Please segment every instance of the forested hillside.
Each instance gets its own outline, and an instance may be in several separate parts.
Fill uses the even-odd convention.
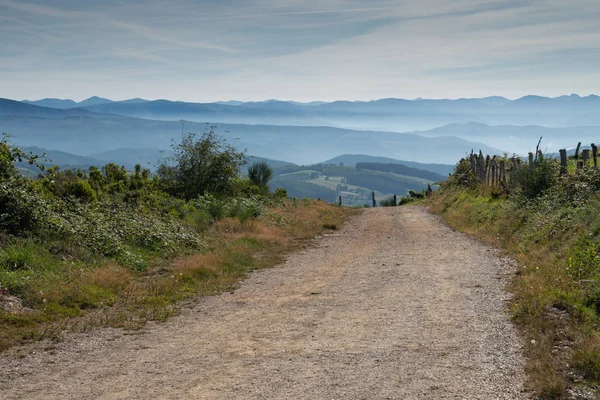
[[[438,181],[442,181],[444,177],[430,172],[404,166],[400,166],[396,171],[405,173],[386,172],[375,169],[358,168],[328,164],[318,164],[306,167],[290,166],[275,169],[275,176],[271,184],[271,188],[280,187],[286,189],[289,195],[295,197],[303,197],[318,198],[336,203],[341,195],[343,204],[359,206],[366,204],[371,204],[372,195],[374,191],[378,202],[394,194],[405,196],[411,190],[419,192]],[[380,166],[388,164],[375,164],[379,168],[388,168]]]

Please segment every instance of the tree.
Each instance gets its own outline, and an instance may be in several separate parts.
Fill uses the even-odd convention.
[[[40,172],[44,172],[44,166],[38,162],[39,156],[32,153],[26,153],[19,148],[12,145],[9,141],[10,135],[5,133],[2,133],[0,141],[0,179],[7,179],[15,177],[19,175],[18,169],[14,164],[18,162],[21,163],[25,161],[30,165],[35,166]],[[41,157],[45,157],[44,153]]]
[[[248,177],[251,182],[255,185],[263,190],[268,190],[268,185],[273,175],[273,171],[266,162],[256,162],[251,165],[248,169]]]
[[[212,128],[199,137],[196,133],[189,132],[184,135],[180,143],[172,145],[174,155],[166,159],[158,168],[158,176],[164,190],[175,196],[189,200],[208,193],[220,195],[230,193],[232,189],[232,183],[238,175],[240,169],[246,162],[246,157],[244,151],[239,151],[217,135]]]

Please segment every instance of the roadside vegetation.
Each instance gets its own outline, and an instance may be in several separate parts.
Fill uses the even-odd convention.
[[[86,171],[43,167],[36,156],[27,154],[10,144],[6,135],[0,142],[0,351],[15,345],[46,338],[59,339],[64,332],[85,330],[100,326],[112,326],[133,329],[141,328],[149,320],[163,320],[176,313],[181,301],[232,289],[249,271],[273,265],[281,261],[285,253],[297,248],[323,230],[339,226],[350,211],[318,201],[288,199],[284,190],[269,191],[268,184],[273,172],[266,164],[259,162],[250,166],[246,175],[239,174],[247,158],[212,132],[201,135],[187,134],[173,148],[173,156],[163,162],[155,175],[137,165],[132,172],[112,163],[101,168],[91,167]],[[33,179],[23,176],[15,166],[23,162],[38,168],[39,176]]]
[[[489,179],[473,172],[474,165],[469,159],[461,160],[447,181],[427,199],[428,206],[435,212],[441,214],[450,225],[504,249],[518,260],[518,270],[511,289],[514,294],[510,307],[514,319],[522,331],[530,389],[545,399],[571,398],[582,389],[600,394],[600,172],[589,159],[581,168],[577,168],[577,163],[583,164],[579,153],[569,158],[567,169],[562,171],[559,159],[545,156],[540,152],[527,162],[510,158],[487,159],[485,166],[488,170],[493,161],[510,166],[506,178],[496,179],[492,186]]]

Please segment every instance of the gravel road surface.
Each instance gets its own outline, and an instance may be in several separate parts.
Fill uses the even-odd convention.
[[[41,345],[33,346],[25,356],[0,355],[0,399],[453,399],[526,399],[520,342],[505,310],[510,297],[503,288],[513,272],[510,261],[500,258],[497,252],[449,228],[421,207],[372,208],[353,218],[340,230],[319,239],[309,248],[291,255],[281,266],[253,273],[236,292],[201,299],[196,305],[166,323],[149,324],[141,335],[125,335],[121,330],[107,329],[83,335],[73,335],[50,351],[41,351]]]

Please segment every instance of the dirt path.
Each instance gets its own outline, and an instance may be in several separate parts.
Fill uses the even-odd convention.
[[[419,207],[370,209],[348,223],[342,230],[318,241],[313,248],[292,255],[284,265],[253,274],[235,293],[202,299],[197,306],[164,324],[151,324],[143,335],[123,335],[119,330],[107,330],[67,340],[52,353],[40,351],[20,359],[6,355],[0,358],[0,399],[149,399],[153,398],[182,399],[522,399],[523,375],[519,341],[504,309],[509,298],[502,288],[512,268],[492,250],[445,226]]]

